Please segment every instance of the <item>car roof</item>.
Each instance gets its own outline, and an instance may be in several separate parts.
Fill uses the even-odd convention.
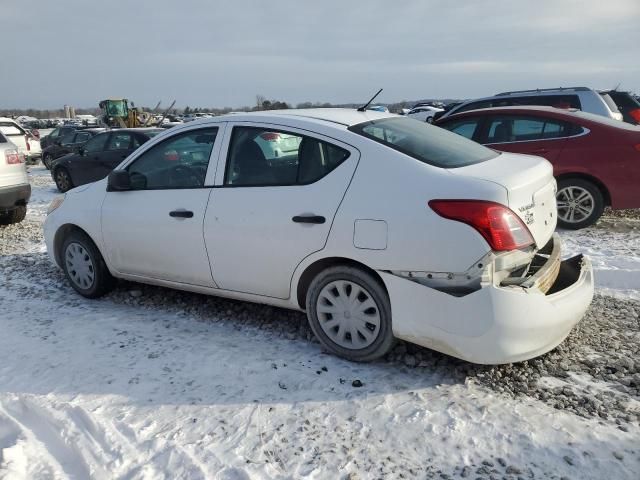
[[[465,111],[465,112],[456,113],[435,122],[437,124],[455,120],[480,114],[493,114],[498,113],[516,114],[520,113],[527,114],[535,114],[556,116],[557,118],[564,119],[568,121],[572,120],[581,123],[596,123],[603,126],[612,127],[634,131],[640,131],[640,126],[632,125],[619,120],[615,120],[608,117],[583,111],[575,108],[568,109],[564,109],[546,106],[507,106],[503,107],[495,107]]]
[[[224,121],[228,120],[239,121],[255,121],[276,120],[284,118],[297,120],[304,119],[311,122],[339,124],[348,127],[357,124],[369,121],[398,116],[387,112],[368,110],[361,112],[354,108],[317,108],[315,109],[298,109],[276,110],[249,112],[240,112],[197,121],[200,124],[208,123],[214,121]]]

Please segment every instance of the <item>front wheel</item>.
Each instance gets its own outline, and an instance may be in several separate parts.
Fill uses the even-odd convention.
[[[57,187],[60,192],[64,193],[73,188],[73,184],[69,172],[64,168],[58,168],[55,172],[54,179]]]
[[[49,170],[51,169],[51,162],[53,159],[51,154],[48,153],[43,156],[43,163],[45,167]]]
[[[394,339],[392,331],[391,310],[388,295],[382,285],[370,274],[357,268],[345,266],[335,266],[322,271],[312,282],[307,293],[306,302],[307,316],[312,330],[321,343],[330,351],[337,355],[353,361],[370,361],[383,356],[393,347]]]
[[[101,254],[91,239],[81,231],[72,231],[64,240],[60,252],[64,273],[72,287],[81,295],[88,298],[97,298],[105,294],[112,289],[115,284],[115,280],[111,275]]]
[[[599,188],[590,181],[577,178],[572,178],[560,180],[558,183],[558,191],[556,195],[558,214],[558,226],[562,228],[574,230],[585,228],[594,224],[600,217],[604,209],[604,200],[603,195]]]

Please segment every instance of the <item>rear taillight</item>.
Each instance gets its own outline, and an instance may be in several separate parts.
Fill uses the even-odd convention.
[[[638,151],[640,152],[640,144],[636,144],[635,146],[634,144],[634,148]]]
[[[431,200],[428,205],[439,215],[445,218],[465,223],[478,231],[495,251],[504,251],[518,249],[532,245],[534,241],[529,230],[516,214],[506,206],[493,202],[477,200]]]
[[[272,132],[265,132],[260,135],[261,138],[266,141],[277,141],[280,139],[280,135],[278,133]]]
[[[23,156],[17,151],[15,150],[6,150],[5,153],[5,159],[7,164],[19,164],[24,162]]]
[[[26,134],[25,136],[25,140],[26,146],[27,151],[30,151],[30,145],[29,138]]]
[[[640,108],[639,108],[637,109],[636,109],[629,111],[629,115],[637,122],[640,124]]]

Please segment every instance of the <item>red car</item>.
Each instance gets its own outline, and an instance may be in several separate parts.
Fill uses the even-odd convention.
[[[498,150],[517,153],[537,155],[545,158],[552,163],[558,184],[557,200],[558,210],[558,225],[563,228],[578,229],[591,225],[597,221],[606,205],[616,209],[640,208],[640,127],[576,110],[566,110],[550,107],[532,107],[520,106],[482,109],[455,114],[435,122],[436,125]]]

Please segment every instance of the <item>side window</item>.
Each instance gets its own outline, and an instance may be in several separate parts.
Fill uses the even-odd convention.
[[[74,143],[83,143],[90,139],[91,137],[90,133],[84,132],[80,132],[76,134],[75,138]]]
[[[61,146],[69,145],[70,144],[74,143],[74,135],[73,133],[63,136],[59,141]]]
[[[487,108],[494,106],[490,100],[485,100],[487,101],[483,101],[473,102],[467,105],[463,106],[455,111],[455,113],[458,113],[471,110]]]
[[[339,147],[307,136],[252,127],[234,127],[228,153],[225,175],[225,185],[240,186],[275,186],[296,185],[313,183],[328,174],[349,156],[349,152]]]
[[[531,141],[566,137],[571,134],[571,125],[551,119],[532,117],[502,116],[492,117],[489,126],[487,139],[486,143],[503,143],[519,141]]]
[[[471,140],[473,137],[478,127],[479,119],[475,118],[470,119],[466,118],[446,123],[442,127],[452,132],[460,135]]]
[[[139,157],[126,169],[130,172],[132,188],[137,190],[158,189],[197,188],[204,186],[207,171],[211,154],[217,133],[218,128],[207,128],[190,131],[175,135],[154,146]]]
[[[127,132],[112,132],[107,148],[107,150],[126,150],[131,148],[131,134]]]
[[[94,137],[87,142],[84,147],[87,153],[95,153],[103,151],[105,147],[107,139],[109,135],[108,133],[104,133]]]

